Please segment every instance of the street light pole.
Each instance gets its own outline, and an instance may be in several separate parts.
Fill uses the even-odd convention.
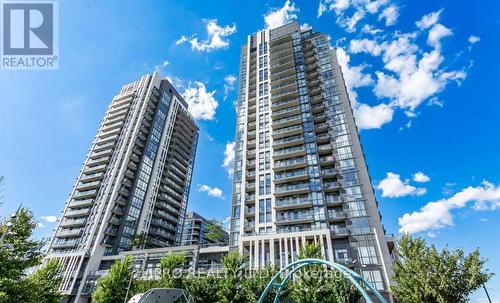
[[[484,283],[483,282],[483,287],[487,296],[488,300],[489,303],[493,303],[492,302],[487,289]]]

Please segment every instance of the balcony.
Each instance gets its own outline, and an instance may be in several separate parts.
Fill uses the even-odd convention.
[[[68,219],[64,218],[60,223],[60,227],[71,227],[84,226],[86,221],[86,218],[76,219]]]
[[[244,212],[245,217],[251,217],[255,216],[255,207],[245,207],[245,214]]]
[[[297,106],[300,105],[300,102],[298,98],[291,98],[276,102],[274,102],[272,103],[271,107],[273,111],[275,111],[285,109],[293,106]]]
[[[255,202],[256,196],[253,194],[248,194],[245,196],[245,200],[246,204],[254,204]]]
[[[72,199],[69,204],[69,207],[75,208],[80,207],[85,207],[90,206],[93,204],[94,200],[95,199],[91,199],[77,200]]]
[[[249,139],[255,139],[256,137],[256,131],[254,130],[250,131],[249,130],[247,134],[248,138]]]
[[[275,184],[280,184],[288,182],[300,181],[303,180],[308,179],[308,174],[307,169],[299,169],[299,170],[280,172],[282,173],[276,173],[275,176]]]
[[[341,186],[339,182],[333,181],[329,181],[331,182],[324,182],[323,187],[325,191],[335,191],[339,189],[340,189]]]
[[[285,127],[292,125],[300,124],[302,122],[302,118],[300,114],[299,114],[288,117],[279,119],[273,119],[272,128],[275,129]]]
[[[292,107],[286,108],[279,110],[273,111],[272,114],[272,119],[274,120],[281,119],[285,117],[296,115],[300,114],[301,112],[300,106],[294,106]]]
[[[254,230],[255,226],[255,222],[253,221],[248,221],[250,222],[245,222],[244,225],[244,229],[247,230]]]
[[[336,210],[338,211],[332,210],[328,210],[328,215],[330,223],[331,222],[338,222],[345,221],[346,217],[346,214],[341,210]]]
[[[318,113],[320,114],[314,114],[313,117],[315,123],[318,122],[326,121],[327,117],[327,115],[323,113]]]
[[[316,131],[322,131],[327,130],[329,126],[328,123],[324,122],[323,123],[315,124],[314,128],[315,128]]]
[[[323,154],[328,153],[326,154],[331,154],[332,150],[332,146],[329,144],[318,145],[318,150],[320,154]]]
[[[248,128],[249,132],[251,130],[255,130],[256,128],[256,121],[255,121],[248,123]]]
[[[246,185],[246,191],[254,191],[255,189],[255,182],[247,182]]]
[[[345,226],[331,225],[330,228],[332,238],[344,238],[349,236],[349,232]]]
[[[246,175],[247,179],[255,179],[256,174],[255,171],[247,171]]]
[[[77,228],[75,229],[58,229],[60,230],[56,233],[56,237],[59,238],[72,238],[81,236],[81,235],[83,232],[83,228]]]
[[[256,150],[254,149],[250,149],[252,150],[248,150],[247,153],[247,159],[254,159],[256,154]]]
[[[99,187],[101,182],[99,179],[98,181],[86,182],[80,182],[77,186],[77,190],[81,191],[91,189],[95,189]]]
[[[273,160],[277,160],[285,158],[294,157],[305,155],[305,148],[302,144],[302,146],[298,146],[287,148],[282,149],[274,150],[273,155]]]
[[[277,172],[290,169],[294,169],[304,167],[306,166],[306,158],[304,157],[296,157],[298,158],[293,158],[282,160],[276,161],[274,167],[274,171]]]
[[[338,171],[334,168],[326,168],[321,170],[321,174],[324,178],[329,177],[337,176],[338,175]]]
[[[254,139],[252,140],[248,140],[247,143],[247,147],[251,148],[255,148],[256,144],[256,140]]]
[[[94,181],[102,178],[104,174],[103,172],[98,172],[100,173],[88,174],[83,174],[81,178],[80,177],[80,181]]]
[[[294,209],[309,208],[313,206],[312,201],[308,195],[305,196],[301,196],[291,197],[276,199],[275,204],[275,210],[283,210]]]
[[[93,189],[93,190],[82,191],[78,191],[74,194],[72,198],[77,199],[94,198],[96,197],[97,193],[97,189]]]
[[[86,209],[82,209],[70,210],[63,214],[65,218],[77,217],[88,216],[90,212],[90,208],[84,208]]]
[[[298,135],[295,135],[286,137],[279,139],[275,139],[273,142],[273,148],[277,149],[278,148],[288,147],[296,145],[300,145],[304,144],[304,138],[302,134]]]
[[[330,206],[337,206],[342,205],[343,202],[341,196],[337,195],[328,195],[328,193],[325,197],[325,202]]]
[[[321,133],[316,136],[316,140],[318,143],[322,143],[330,141],[330,135],[327,133]]]
[[[324,156],[319,158],[319,163],[322,165],[330,165],[334,164],[335,160],[333,156]]]
[[[275,195],[276,197],[280,196],[291,195],[299,194],[308,193],[310,192],[309,183],[300,183],[296,184],[292,184],[280,185],[281,186],[276,185],[275,188]]]
[[[84,173],[88,174],[92,174],[105,171],[107,166],[107,164],[101,164],[103,165],[94,166],[90,166],[92,167],[87,166],[84,171]]]
[[[304,132],[303,126],[300,124],[296,125],[294,125],[278,129],[274,130],[273,130],[272,134],[273,138],[277,138],[287,136],[300,134]]]
[[[72,240],[68,241],[58,241],[53,243],[51,247],[52,248],[54,249],[59,248],[59,249],[66,248],[73,248],[77,246],[78,245],[78,241],[76,240]]]
[[[313,222],[314,220],[312,211],[306,211],[304,212],[291,212],[277,213],[276,216],[276,225],[296,224],[300,224],[304,223]]]

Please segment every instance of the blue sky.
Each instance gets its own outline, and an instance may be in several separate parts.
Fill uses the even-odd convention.
[[[107,106],[122,85],[156,70],[169,77],[189,101],[200,100],[192,109],[198,119],[201,131],[189,205],[189,209],[223,220],[229,216],[231,186],[226,164],[231,163],[225,148],[234,138],[235,114],[233,106],[236,93],[240,47],[248,35],[262,28],[296,18],[304,25],[329,34],[333,45],[339,47],[338,53],[355,106],[358,125],[362,126],[361,137],[387,231],[396,234],[402,229],[422,236],[438,246],[461,247],[467,250],[480,247],[482,254],[490,259],[488,266],[494,272],[500,273],[499,242],[493,240],[499,236],[500,179],[499,96],[500,64],[497,56],[500,32],[500,3],[496,1],[398,1],[392,0],[364,1],[292,1],[124,1],[74,1],[60,1],[60,63],[57,71],[0,71],[0,173],[6,176],[5,204],[0,207],[0,215],[9,214],[21,203],[33,209],[43,226],[37,229],[37,237],[49,237],[54,227],[53,216],[59,216]],[[494,299],[500,302],[500,278],[495,277],[488,285]],[[478,302],[485,302],[481,292],[473,297]]]

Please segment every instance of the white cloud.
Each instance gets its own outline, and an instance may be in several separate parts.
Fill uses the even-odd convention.
[[[354,39],[350,41],[350,44],[349,49],[351,53],[363,53],[361,52],[369,53],[374,56],[379,56],[381,53],[383,49],[381,45],[380,45],[375,41],[370,39],[364,38],[362,39]]]
[[[217,19],[208,19],[210,20],[205,20],[207,33],[208,37],[207,40],[200,41],[196,35],[189,37],[183,35],[181,38],[176,41],[176,45],[188,42],[193,50],[210,52],[214,50],[227,48],[229,45],[228,37],[236,32],[236,26],[234,23],[231,25],[221,26],[217,24]]]
[[[387,26],[391,26],[395,24],[396,23],[399,16],[399,10],[397,6],[395,5],[391,5],[387,7],[386,7],[379,16],[378,19],[379,21],[385,19],[385,25]]]
[[[377,13],[381,7],[389,3],[389,1],[387,0],[374,0],[376,1],[371,1],[366,4],[366,10],[369,12],[373,14]]]
[[[354,114],[356,118],[356,122],[357,126],[361,129],[377,129],[381,128],[385,124],[391,122],[393,117],[394,111],[391,107],[385,104],[379,104],[375,106],[370,106],[366,104],[358,103],[358,106],[354,108]]]
[[[357,126],[361,129],[365,129],[380,128],[382,125],[391,121],[393,116],[393,110],[387,104],[380,104],[375,106],[371,106],[357,101],[357,93],[353,90],[355,88],[372,85],[374,83],[373,80],[369,74],[364,74],[363,71],[366,66],[362,65],[353,67],[349,66],[350,57],[345,50],[337,47],[336,54],[343,73],[346,86],[354,111]]]
[[[295,7],[295,4],[289,0],[287,0],[283,7],[273,10],[266,14],[264,16],[265,25],[267,29],[272,29],[280,26],[297,19],[297,14],[295,14],[299,12],[299,9]]]
[[[450,30],[450,29],[439,23],[433,26],[429,32],[427,42],[430,46],[432,46],[436,48],[440,48],[441,44],[440,40],[445,37],[450,36],[454,33]]]
[[[205,184],[198,184],[198,191],[207,193],[208,195],[209,196],[217,198],[223,198],[223,192],[220,188],[214,187],[209,186]]]
[[[302,24],[300,26],[301,31],[305,31],[313,28],[312,27],[310,24],[306,23]]]
[[[226,145],[224,153],[224,158],[222,166],[226,169],[229,175],[229,177],[232,177],[234,169],[235,149],[235,142],[230,142],[226,144]]]
[[[453,225],[453,216],[450,210],[465,208],[469,203],[473,203],[473,209],[482,211],[489,210],[494,210],[500,207],[500,186],[496,186],[489,182],[485,181],[479,186],[465,188],[448,198],[444,198],[434,202],[429,202],[418,211],[404,214],[399,220],[400,232],[416,233],[424,231],[441,229],[442,228]]]
[[[418,28],[421,29],[428,29],[437,23],[443,10],[442,8],[441,10],[434,12],[431,13],[423,16],[420,20],[415,23]]]
[[[215,91],[207,92],[205,85],[201,82],[195,81],[196,88],[191,86],[186,89],[182,95],[189,106],[188,109],[195,119],[204,120],[213,120],[215,116],[216,110],[218,106],[218,102],[214,98]]]
[[[431,180],[430,177],[429,177],[422,172],[419,171],[413,175],[413,181],[421,183],[425,183],[430,181]]]
[[[45,216],[43,214],[40,218],[44,221],[48,223],[53,223],[57,222],[58,217],[53,215],[49,215]]]
[[[353,1],[347,0],[320,0],[317,12],[317,18],[321,17],[325,12],[334,12],[336,16],[336,23],[340,26],[346,28],[347,32],[352,32],[356,31],[356,27],[362,19],[366,17],[367,14],[374,14],[379,13],[380,9],[384,8],[378,19],[386,19],[386,25],[391,25],[395,23],[399,15],[397,6],[393,5],[389,5],[390,1],[388,0],[357,0]],[[350,15],[346,15],[353,11],[355,12]]]
[[[372,25],[366,24],[362,26],[362,33],[374,35],[376,35],[382,32],[383,32],[383,30],[375,28]]]
[[[468,41],[469,43],[474,44],[480,41],[480,37],[472,35],[470,37],[469,35]]]
[[[224,100],[226,100],[228,96],[229,92],[231,92],[233,89],[234,91],[234,85],[237,79],[234,75],[227,75],[224,79]]]
[[[407,179],[403,182],[400,177],[400,175],[390,172],[388,172],[383,180],[377,185],[377,189],[382,190],[382,197],[397,198],[407,196],[420,196],[426,194],[426,188],[419,188],[409,185],[409,180]]]

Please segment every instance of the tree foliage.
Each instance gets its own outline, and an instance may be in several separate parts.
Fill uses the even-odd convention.
[[[486,259],[480,257],[478,249],[467,255],[460,249],[450,250],[446,248],[438,251],[435,246],[428,246],[422,238],[413,238],[405,233],[399,241],[399,260],[395,263],[393,280],[396,284],[391,288],[395,297],[402,302],[423,303],[468,302],[468,296],[491,278],[492,274],[485,269]]]
[[[59,303],[63,296],[59,289],[60,284],[62,281],[62,276],[60,270],[60,266],[56,260],[49,260],[46,264],[37,269],[34,274],[29,277],[30,290],[32,294],[34,299],[32,302],[43,303]]]
[[[219,291],[221,280],[219,277],[212,275],[203,275],[201,276],[191,276],[185,280],[185,288],[188,293],[189,298],[192,303],[201,303],[220,302]]]
[[[210,219],[208,223],[205,234],[206,238],[212,241],[217,242],[224,236],[224,227],[222,222],[216,219]]]
[[[171,288],[183,288],[183,280],[186,274],[185,268],[187,261],[187,256],[185,252],[170,252],[160,260],[161,278],[161,283],[162,287]]]
[[[60,281],[59,268],[56,261],[50,261],[46,264],[38,269],[32,275],[28,275],[30,271],[40,264],[44,242],[32,239],[32,234],[38,223],[33,218],[33,213],[26,208],[21,208],[16,214],[15,218],[5,218],[0,225],[0,234],[3,234],[7,229],[6,224],[9,220],[12,224],[12,229],[13,234],[5,238],[0,248],[0,303],[20,302],[27,303],[47,303],[58,302],[61,296],[58,290]]]
[[[313,265],[305,267],[297,272],[290,296],[297,303],[344,303],[357,302],[360,297],[358,290],[339,272],[326,269],[321,265]],[[298,259],[313,258],[322,258],[321,253],[321,246],[314,244],[307,244],[299,251]]]
[[[116,261],[111,267],[108,274],[100,278],[97,283],[97,287],[92,296],[92,301],[96,303],[123,303],[126,295],[130,280],[133,274],[133,262],[132,257],[128,256],[123,259]],[[133,278],[131,288],[133,288],[134,281]]]
[[[221,282],[219,293],[222,303],[243,303],[254,302],[254,294],[249,290],[247,282],[244,277],[245,269],[248,261],[247,257],[241,256],[237,251],[233,251],[223,258],[223,263],[226,273]]]

